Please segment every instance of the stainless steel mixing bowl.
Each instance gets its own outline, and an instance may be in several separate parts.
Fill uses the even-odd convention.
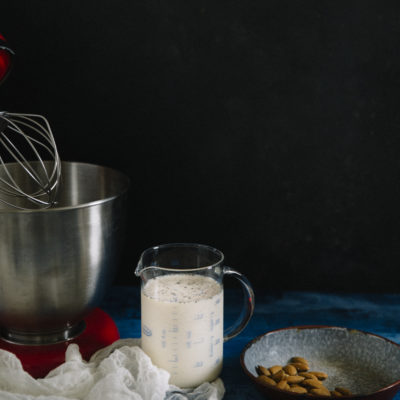
[[[112,281],[122,249],[126,216],[127,191],[129,184],[128,177],[113,169],[89,164],[73,162],[62,162],[62,183],[57,196],[58,202],[54,208],[28,211],[22,211],[10,208],[0,203],[0,318],[1,334],[6,340],[26,344],[46,344],[67,340],[79,334],[84,328],[83,319],[94,307],[98,306],[107,288]],[[26,184],[26,173],[19,173],[18,164],[12,165],[13,177],[22,184]]]

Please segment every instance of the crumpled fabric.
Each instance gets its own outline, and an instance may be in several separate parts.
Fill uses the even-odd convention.
[[[219,400],[223,398],[225,390],[222,380],[218,379],[211,383],[205,383],[194,389],[182,389],[168,384],[169,376],[168,372],[153,365],[150,359],[139,346],[140,341],[136,339],[121,339],[95,353],[88,362],[82,359],[79,348],[76,344],[70,344],[66,351],[66,362],[48,373],[47,377],[40,379],[35,379],[24,371],[18,358],[13,354],[4,350],[0,350],[0,400],[6,400]]]

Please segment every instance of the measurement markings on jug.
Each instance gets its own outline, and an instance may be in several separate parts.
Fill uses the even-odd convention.
[[[152,336],[152,332],[150,328],[145,325],[143,325],[142,329],[144,334],[147,336]]]
[[[161,345],[164,350],[167,346],[166,335],[166,329],[162,329],[161,340]]]
[[[194,366],[194,368],[199,368],[203,366],[203,362],[201,361],[197,361]]]
[[[173,363],[177,363],[178,361],[178,355],[176,354],[172,354],[171,360],[170,358],[168,361],[168,362]]]
[[[204,343],[205,340],[204,337],[201,337],[200,339],[194,342],[193,341],[193,345],[198,345]]]

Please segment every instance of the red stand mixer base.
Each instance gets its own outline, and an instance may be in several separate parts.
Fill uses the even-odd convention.
[[[65,362],[65,352],[69,344],[74,343],[78,344],[83,359],[88,360],[98,350],[111,344],[120,338],[117,327],[109,315],[97,307],[84,319],[86,326],[85,330],[78,336],[70,341],[49,345],[40,345],[30,346],[15,344],[0,339],[0,348],[11,352],[17,356],[21,362],[24,370],[35,378],[42,378],[46,376],[48,372]]]

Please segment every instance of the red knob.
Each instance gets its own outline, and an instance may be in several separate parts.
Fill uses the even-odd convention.
[[[0,34],[0,84],[2,83],[8,74],[11,68],[13,52],[7,45],[5,38]]]

